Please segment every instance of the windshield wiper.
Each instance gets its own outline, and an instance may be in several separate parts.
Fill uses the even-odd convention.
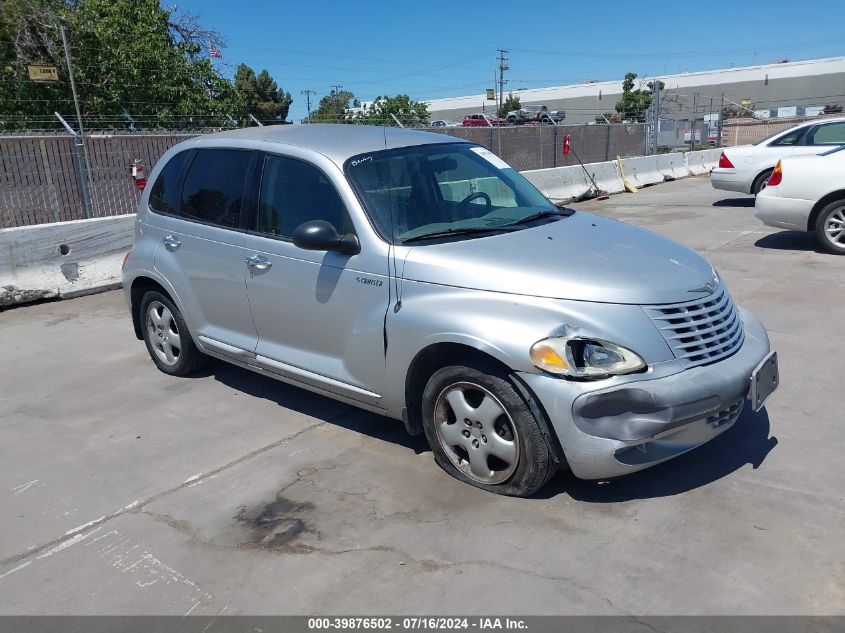
[[[508,224],[507,226],[519,225],[527,223],[546,217],[556,216],[563,217],[568,217],[574,214],[575,211],[571,209],[561,208],[557,208],[553,210],[545,210],[534,213]]]
[[[401,240],[402,244],[416,241],[420,241],[430,239],[460,235],[465,235],[495,232],[508,232],[518,230],[508,225],[499,225],[501,226],[478,227],[453,228],[435,231],[414,236]]]

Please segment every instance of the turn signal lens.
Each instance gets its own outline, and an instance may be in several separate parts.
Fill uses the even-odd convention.
[[[121,268],[122,271],[125,268],[126,262],[131,252],[131,250],[127,252],[122,261]]]
[[[645,369],[646,365],[642,358],[632,351],[604,340],[569,337],[554,337],[541,340],[534,344],[530,351],[530,357],[534,365],[544,371],[554,374],[586,379],[595,379],[636,372]]]
[[[780,160],[779,160],[770,177],[768,181],[767,186],[776,186],[780,184],[782,180],[782,164]]]
[[[565,346],[555,345],[556,339],[546,339],[535,344],[530,351],[531,360],[537,367],[551,373],[568,373],[571,369],[570,365],[564,358],[566,354]]]
[[[728,158],[724,152],[722,152],[718,163],[718,168],[734,168],[734,166]]]

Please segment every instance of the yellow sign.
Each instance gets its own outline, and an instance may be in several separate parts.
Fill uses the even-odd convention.
[[[28,65],[29,79],[35,81],[57,81],[58,77],[57,68],[52,65],[33,64]]]
[[[744,107],[748,107],[752,104],[752,100],[748,98],[743,98],[741,101],[741,105]]]
[[[494,89],[487,89],[486,92],[486,99],[489,100],[495,100],[495,93]]]

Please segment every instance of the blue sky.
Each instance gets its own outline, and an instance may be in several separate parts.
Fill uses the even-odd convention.
[[[336,0],[255,0],[244,2],[186,0],[177,7],[200,15],[202,24],[221,32],[229,43],[216,63],[229,77],[241,61],[260,71],[266,68],[282,88],[292,93],[294,101],[289,118],[296,121],[306,115],[305,99],[299,91],[314,89],[317,101],[338,83],[364,101],[382,94],[406,93],[419,100],[480,93],[492,86],[498,47],[509,49],[508,89],[542,87],[592,80],[621,79],[627,70],[650,76],[761,63],[784,58],[795,60],[845,55],[845,1],[794,1],[661,3],[651,2],[572,2],[557,0],[538,4],[515,0],[478,0],[474,2],[353,0],[344,2]],[[514,10],[515,6],[543,6],[542,10]]]

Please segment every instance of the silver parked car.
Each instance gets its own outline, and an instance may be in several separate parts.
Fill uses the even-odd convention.
[[[498,156],[470,142],[422,131],[378,127],[309,125],[253,128],[205,136],[176,145],[159,160],[139,204],[134,247],[124,262],[124,287],[135,330],[160,370],[172,375],[188,375],[211,356],[403,422],[410,433],[425,433],[437,463],[456,478],[496,493],[526,496],[536,491],[563,465],[580,478],[606,478],[637,471],[686,452],[721,434],[736,422],[748,397],[756,411],[778,384],[777,359],[759,320],[735,304],[712,266],[696,252],[645,230],[579,211],[557,208]]]

